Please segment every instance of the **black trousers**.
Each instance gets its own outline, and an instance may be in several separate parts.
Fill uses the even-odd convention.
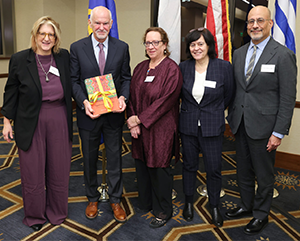
[[[138,189],[139,196],[138,197],[139,204],[141,209],[148,210],[152,209],[155,216],[162,219],[171,219],[173,211],[172,199],[173,177],[171,167],[163,168],[153,168],[147,167],[146,163],[140,160],[135,159],[136,166],[136,170]]]
[[[275,150],[270,152],[266,151],[269,138],[263,139],[253,139],[248,136],[245,129],[243,120],[235,136],[236,138],[237,175],[241,198],[241,207],[245,210],[252,210],[254,218],[263,219],[268,216],[270,210],[273,197],[273,192],[275,177],[274,179]],[[255,181],[257,181],[258,187],[255,195]]]
[[[181,138],[183,151],[183,184],[184,192],[186,196],[193,196],[196,188],[196,178],[197,172],[199,165],[199,156],[200,150],[202,153],[205,167],[207,183],[207,188],[210,206],[216,207],[219,205],[221,186],[222,188],[222,177],[221,173],[222,165],[222,152],[223,132],[221,135],[212,137],[203,137],[201,129],[199,126],[198,131],[198,137],[189,135],[181,134]]]
[[[84,160],[84,180],[86,191],[86,195],[89,201],[93,202],[98,201],[100,194],[97,190],[100,184],[98,183],[97,176],[97,165],[99,149],[101,138],[102,133],[106,150],[107,164],[107,169],[108,173],[107,177],[108,187],[108,193],[111,203],[116,203],[120,202],[123,190],[122,173],[122,159],[121,155],[122,149],[122,127],[114,128],[111,127],[107,117],[104,115],[98,118],[95,127],[92,131],[88,131],[80,128],[79,132],[81,139],[82,149]]]

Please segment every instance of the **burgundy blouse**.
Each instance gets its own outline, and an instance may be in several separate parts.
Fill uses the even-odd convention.
[[[182,83],[182,76],[179,67],[174,61],[169,58],[165,58],[155,69],[151,69],[148,73],[149,64],[149,60],[146,60],[137,65],[132,76],[130,91],[130,97],[127,110],[128,114],[128,118],[133,115],[137,115],[141,122],[141,135],[136,139],[132,138],[132,157],[146,162],[148,167],[168,167],[174,153],[177,161],[179,157],[178,118],[179,114],[179,99]],[[155,76],[152,82],[145,82],[146,76]],[[175,143],[175,153],[172,152],[174,143]]]
[[[38,72],[41,84],[42,90],[42,101],[49,102],[56,102],[54,101],[63,102],[64,100],[64,94],[62,86],[60,79],[60,77],[52,73],[48,73],[49,82],[46,82],[46,76],[42,69],[40,63],[39,65],[39,60],[43,67],[46,73],[49,71],[51,62],[51,56],[52,58],[52,66],[56,68],[57,68],[53,55],[38,55],[38,60],[36,55],[36,61],[38,69]]]

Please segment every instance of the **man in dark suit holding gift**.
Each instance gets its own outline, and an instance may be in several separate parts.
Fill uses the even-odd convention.
[[[129,92],[131,76],[129,63],[130,59],[129,54],[128,45],[121,41],[108,35],[112,25],[111,12],[106,8],[101,6],[93,9],[90,16],[89,25],[93,31],[91,35],[72,44],[70,50],[70,62],[71,76],[73,88],[73,97],[76,101],[77,105],[77,123],[82,143],[82,148],[84,159],[84,178],[87,198],[89,202],[86,211],[86,217],[92,219],[96,217],[98,212],[98,201],[100,194],[97,190],[98,186],[97,177],[97,164],[100,141],[102,133],[106,149],[108,177],[108,192],[110,199],[110,204],[114,214],[114,218],[119,222],[126,222],[126,214],[120,205],[123,187],[122,178],[122,162],[121,158],[122,144],[122,129],[124,122],[124,111],[126,107],[126,101],[129,97]],[[119,101],[119,110],[111,113],[100,115],[94,115],[92,107],[88,100],[87,91],[84,82],[85,79],[111,73],[112,74]]]
[[[248,223],[244,229],[245,234],[255,234],[260,232],[268,223],[268,216],[270,209],[273,195],[274,179],[274,169],[276,149],[281,143],[283,136],[288,134],[291,123],[296,96],[297,71],[295,54],[289,49],[275,41],[270,35],[270,31],[273,25],[270,12],[268,8],[261,6],[257,6],[250,11],[248,16],[247,27],[248,34],[251,38],[251,42],[243,46],[234,52],[233,59],[234,75],[236,83],[236,96],[234,101],[229,110],[228,121],[232,131],[236,138],[237,173],[241,199],[241,206],[225,214],[229,218],[234,218],[252,214],[254,218]],[[255,179],[258,185],[256,195],[255,193]]]

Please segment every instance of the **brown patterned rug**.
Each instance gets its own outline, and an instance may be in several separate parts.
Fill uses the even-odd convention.
[[[274,199],[268,225],[259,235],[248,236],[243,233],[243,228],[252,217],[233,220],[227,220],[224,215],[224,224],[222,228],[218,228],[213,225],[209,213],[207,196],[196,194],[194,201],[194,218],[192,222],[186,222],[181,215],[184,204],[184,195],[182,191],[181,163],[174,164],[174,190],[178,193],[173,201],[173,217],[164,227],[153,230],[148,226],[153,215],[151,212],[147,213],[136,213],[137,201],[137,188],[134,161],[130,154],[131,140],[130,134],[124,125],[123,146],[123,169],[124,191],[122,204],[128,215],[128,221],[122,225],[114,220],[109,203],[99,203],[98,217],[92,221],[85,217],[86,200],[83,179],[83,165],[80,141],[76,124],[76,120],[74,116],[74,131],[73,154],[70,176],[69,199],[69,212],[68,217],[63,224],[56,226],[46,223],[39,232],[33,232],[32,229],[22,224],[23,212],[17,147],[14,142],[7,144],[1,135],[0,141],[0,241],[17,240],[151,240],[249,240],[257,241],[268,240],[300,240],[300,173],[276,168],[276,179],[275,188],[279,195]],[[221,199],[221,210],[222,216],[227,211],[237,206],[239,197],[236,175],[236,169],[234,139],[225,136],[223,148],[223,187],[225,195]],[[206,180],[203,163],[199,161],[199,167],[197,185],[202,190]],[[102,152],[100,149],[98,173],[100,183],[102,179]],[[0,118],[0,128],[2,129],[4,119]]]

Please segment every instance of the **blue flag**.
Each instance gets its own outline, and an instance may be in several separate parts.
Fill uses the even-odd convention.
[[[296,53],[295,37],[296,23],[296,8],[297,0],[276,0],[275,5],[275,12],[274,25],[272,30],[273,34],[273,38],[290,49],[295,53]]]
[[[117,20],[116,13],[116,9],[114,0],[89,0],[88,19],[90,18],[90,14],[93,8],[97,7],[98,6],[103,6],[107,8],[111,11],[113,22],[113,24],[109,35],[118,39],[119,38],[118,31]],[[89,33],[89,35],[92,31],[89,26],[88,29]]]

